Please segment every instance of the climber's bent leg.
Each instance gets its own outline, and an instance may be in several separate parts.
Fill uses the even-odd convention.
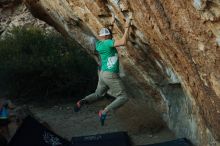
[[[128,101],[128,100],[127,96],[120,96],[118,97],[110,104],[104,109],[106,113],[107,112],[113,110],[114,110],[120,107]]]
[[[104,96],[109,88],[108,87],[105,83],[102,78],[102,72],[100,72],[99,77],[99,79],[96,91],[93,93],[87,96],[82,100],[84,100],[89,103],[92,102],[93,102],[103,97],[104,97]]]
[[[107,85],[111,91],[113,96],[116,98],[113,102],[106,107],[103,112],[105,112],[105,113],[109,111],[114,110],[120,107],[128,101],[128,97],[125,91],[125,89],[121,80],[118,74],[115,73],[105,72],[104,71],[103,80]]]
[[[75,103],[77,104],[74,104],[74,111],[76,112],[80,111],[81,107],[85,104],[93,102],[103,97],[104,97],[104,96],[109,88],[108,87],[103,81],[102,76],[102,72],[100,72],[99,79],[96,91],[93,93],[80,100]]]

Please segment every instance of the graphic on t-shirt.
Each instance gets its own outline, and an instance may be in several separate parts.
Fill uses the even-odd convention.
[[[115,56],[109,57],[108,60],[107,65],[108,69],[109,69],[113,68],[116,63],[117,63],[118,59],[118,55],[119,54],[115,53]]]

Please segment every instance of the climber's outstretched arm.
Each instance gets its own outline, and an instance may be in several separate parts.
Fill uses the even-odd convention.
[[[114,48],[115,47],[117,47],[126,45],[128,33],[131,21],[131,16],[127,21],[125,27],[125,31],[122,38],[118,40],[115,40]]]
[[[112,14],[111,23],[110,21],[110,26],[108,27],[111,31],[112,32],[113,31],[113,27],[115,22],[115,16],[116,15]]]

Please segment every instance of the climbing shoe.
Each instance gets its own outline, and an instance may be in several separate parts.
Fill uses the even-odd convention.
[[[100,123],[101,121],[101,126],[105,126],[104,125],[106,118],[107,114],[102,112],[104,111],[102,110],[100,110],[98,116],[99,114]]]
[[[80,110],[83,105],[87,103],[86,101],[82,99],[82,100],[77,101],[74,106],[74,111],[77,112]]]

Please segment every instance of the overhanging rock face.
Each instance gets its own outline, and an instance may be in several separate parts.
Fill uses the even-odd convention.
[[[25,0],[25,3],[34,16],[46,22],[55,28],[64,35],[72,38],[78,42],[89,54],[93,55],[94,49],[94,42],[101,27],[109,25],[113,13],[116,17],[116,22],[113,31],[115,38],[119,38],[123,35],[125,20],[131,12],[133,14],[133,19],[128,42],[126,47],[121,49],[120,54],[123,70],[125,75],[124,79],[128,86],[131,82],[134,87],[127,87],[134,93],[140,92],[143,94],[132,94],[140,97],[134,98],[148,98],[152,106],[160,112],[170,128],[175,132],[178,137],[187,137],[195,144],[201,146],[217,146],[220,139],[220,59],[220,1],[216,0],[211,1],[203,0],[191,0],[187,1],[177,0]]]

